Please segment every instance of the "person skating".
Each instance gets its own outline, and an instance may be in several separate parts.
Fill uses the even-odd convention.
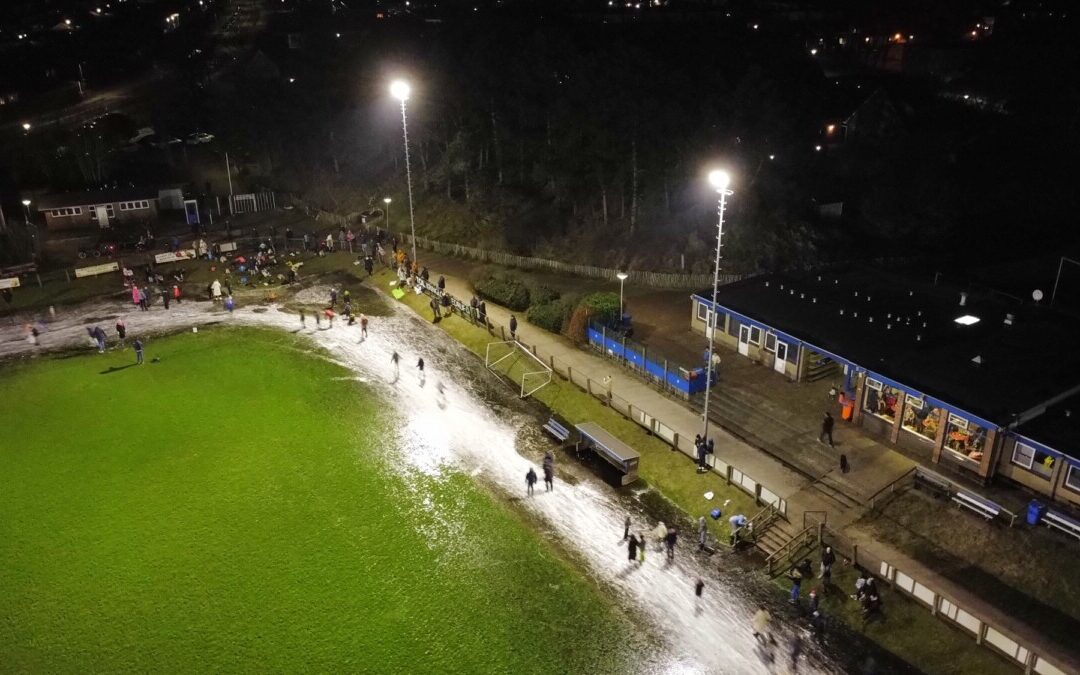
[[[624,532],[623,541],[629,540],[630,534],[631,520],[630,516],[626,516],[624,522]]]
[[[299,316],[301,323],[302,328],[306,328],[306,317],[305,312],[302,308],[300,309],[299,310]]]
[[[167,311],[169,308],[171,299],[171,295],[168,289],[163,288],[160,292],[164,307]]]
[[[516,340],[516,333],[518,325],[517,321],[516,316],[512,315],[509,322],[510,335],[512,340]]]
[[[417,362],[416,367],[419,373],[419,377],[422,379],[426,376],[424,371],[425,365],[424,358],[420,357]]]
[[[821,427],[821,431],[819,435],[818,441],[823,442],[827,438],[829,447],[834,447],[834,444],[832,435],[834,420],[830,413],[826,411],[823,417]]]
[[[530,467],[526,475],[527,493],[531,497],[534,493],[534,487],[538,479],[537,475],[534,469]]]
[[[771,620],[771,616],[765,606],[760,606],[758,610],[754,615],[752,621],[753,633],[753,637],[763,644],[774,642],[769,629],[769,624]]]
[[[221,299],[222,295],[222,285],[220,281],[215,278],[211,284],[211,294],[212,300],[216,302]]]
[[[336,288],[332,287],[331,286],[330,293],[329,307],[334,308],[336,304],[338,296],[338,292]]]
[[[104,353],[106,348],[106,335],[103,329],[99,326],[95,326],[92,333],[98,348],[99,353]]]
[[[371,256],[366,256],[364,259],[364,268],[368,276],[372,276],[374,264]]]
[[[133,281],[131,288],[131,292],[133,304],[141,307],[141,304],[139,300],[139,289],[137,285]]]
[[[115,327],[118,337],[120,346],[123,346],[126,336],[126,325],[121,316],[116,322]]]
[[[173,299],[178,305],[182,303],[182,292],[180,287],[177,283],[172,286],[172,295]]]
[[[631,535],[628,540],[628,560],[632,562],[638,559],[638,555],[639,542],[636,536]]]
[[[321,330],[321,316],[319,312],[315,311],[313,315],[316,321],[316,326],[317,330]]]
[[[368,317],[362,313],[360,318],[361,332],[361,336],[366,339],[368,336]]]
[[[136,364],[140,365],[144,363],[144,350],[143,343],[140,338],[136,338],[133,343],[133,347],[136,355]]]
[[[789,655],[790,669],[792,673],[798,673],[798,664],[803,648],[802,638],[799,633],[795,633],[791,640],[788,651]]]
[[[391,357],[391,361],[394,368],[395,380],[399,377],[399,365],[400,357],[396,351],[394,351]]]
[[[698,522],[698,535],[699,551],[705,551],[706,549],[708,532],[706,520],[704,516],[700,516]]]
[[[839,463],[841,472],[845,474],[849,472],[850,468],[846,454],[840,454]]]
[[[142,311],[148,311],[149,306],[149,302],[147,288],[143,287],[138,290],[138,303]]]
[[[545,486],[545,491],[553,491],[553,480],[554,470],[553,465],[554,459],[550,451],[544,453],[545,455],[543,461],[543,470]]]
[[[226,298],[224,302],[224,308],[231,313],[234,311],[235,306],[235,302],[233,297],[230,293]]]
[[[666,547],[668,560],[673,560],[675,548],[677,541],[678,533],[677,528],[673,527],[668,530],[664,540]]]

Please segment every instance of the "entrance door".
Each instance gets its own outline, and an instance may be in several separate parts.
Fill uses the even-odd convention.
[[[95,209],[99,226],[101,228],[107,228],[110,226],[109,221],[107,207],[103,205],[101,206],[96,206]]]
[[[715,316],[712,310],[706,310],[706,326],[705,331],[707,339],[712,339],[714,331]]]
[[[748,356],[750,333],[750,328],[748,325],[742,324],[739,328],[738,353],[744,356]]]
[[[788,345],[785,343],[778,340],[777,339],[774,363],[774,370],[777,372],[786,374],[786,365],[788,353]]]

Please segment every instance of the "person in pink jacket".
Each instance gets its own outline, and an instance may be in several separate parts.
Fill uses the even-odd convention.
[[[132,300],[135,305],[139,305],[139,290],[137,284],[132,284],[131,288]]]

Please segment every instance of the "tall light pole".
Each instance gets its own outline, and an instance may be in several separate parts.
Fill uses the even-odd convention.
[[[28,226],[30,222],[30,214],[29,207],[32,201],[28,199],[23,199],[21,202],[24,207],[25,222]]]
[[[619,323],[621,324],[623,319],[624,311],[623,293],[625,280],[628,278],[628,274],[624,272],[618,272],[616,275],[620,282],[620,300]]]
[[[387,232],[390,232],[389,212],[391,201],[392,201],[390,197],[386,197],[383,199],[385,206],[385,211],[384,216],[385,224]]]
[[[709,342],[708,355],[706,366],[706,385],[703,418],[704,422],[703,439],[708,439],[709,416],[708,416],[711,387],[714,345],[714,336],[716,324],[716,307],[720,267],[724,217],[726,206],[726,197],[733,193],[728,189],[731,181],[729,174],[722,170],[712,170],[708,176],[709,182],[718,194],[718,228],[711,311],[708,315],[709,319],[707,329]]]
[[[404,147],[406,168],[412,248],[412,258],[414,265],[417,261],[416,250],[415,227],[414,217],[413,198],[407,129],[406,103],[411,92],[411,86],[404,80],[394,80],[390,86],[391,94],[401,102]]]

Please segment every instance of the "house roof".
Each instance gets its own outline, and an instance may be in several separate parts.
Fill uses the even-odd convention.
[[[36,207],[37,211],[45,211],[58,208],[113,203],[125,201],[157,199],[159,195],[158,188],[124,188],[81,192],[61,193],[42,196],[37,202]]]
[[[1048,408],[1045,413],[1021,425],[1016,429],[1017,433],[1052,449],[1057,450],[1074,458],[1080,458],[1080,394],[1076,394]]]
[[[759,276],[719,288],[717,303],[931,397],[1005,427],[1019,415],[1080,384],[1080,320],[987,291],[968,291],[964,306],[960,306],[960,290],[900,277],[883,271],[856,269],[818,274]],[[954,320],[968,314],[980,320],[972,325],[961,325]],[[1012,326],[1005,323],[1006,315],[1013,314]],[[698,295],[709,298],[711,290]]]

